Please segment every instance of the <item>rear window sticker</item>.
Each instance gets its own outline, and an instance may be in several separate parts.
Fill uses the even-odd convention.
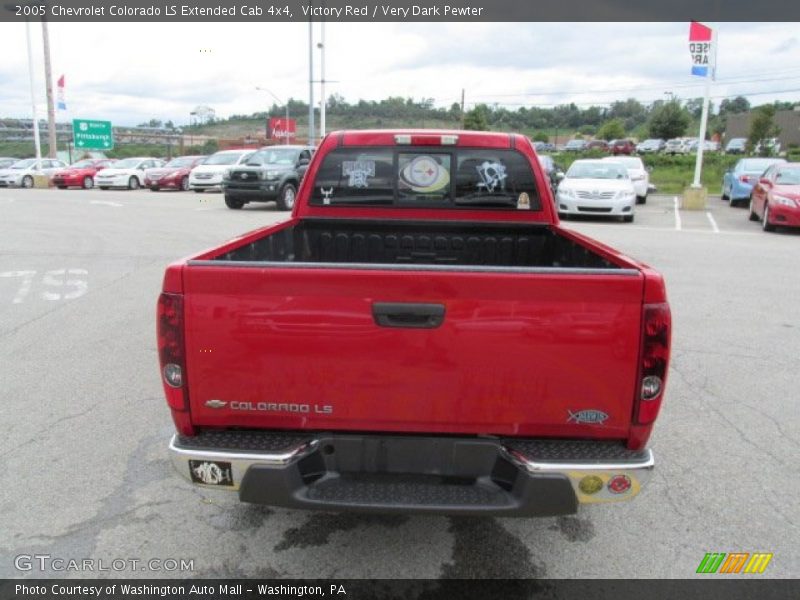
[[[422,155],[416,157],[401,170],[399,177],[401,185],[409,188],[413,191],[419,193],[429,193],[438,191],[447,188],[450,182],[450,176],[448,170],[437,162],[432,156]]]
[[[504,183],[507,176],[505,166],[499,162],[493,162],[485,161],[476,168],[482,181],[477,184],[477,187],[491,193],[504,188]]]
[[[365,188],[369,187],[368,177],[375,177],[375,161],[369,160],[361,160],[359,161],[343,161],[342,166],[343,175],[348,177],[348,187]]]
[[[521,210],[530,210],[531,207],[529,195],[525,192],[521,192],[518,197],[517,208]]]

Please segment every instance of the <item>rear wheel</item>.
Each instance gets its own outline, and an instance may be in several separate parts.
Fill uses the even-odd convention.
[[[762,222],[762,227],[763,231],[767,232],[771,232],[775,230],[775,226],[769,223],[769,205],[765,204],[763,217]]]
[[[34,178],[29,175],[27,175],[23,177],[22,182],[22,187],[27,188],[32,188],[34,184],[34,180],[32,179]]]
[[[189,181],[188,177],[184,177],[181,181],[181,190],[183,191],[187,191],[190,189],[189,186]]]
[[[757,221],[759,220],[758,215],[754,212],[753,205],[753,201],[752,196],[751,196],[749,204],[749,220],[752,221]]]
[[[148,189],[150,189],[150,191],[155,192],[159,191],[160,188],[157,186],[152,186]]]
[[[134,176],[131,176],[129,180],[128,185],[128,189],[133,190],[137,190],[140,186],[138,178]]]
[[[627,215],[623,217],[623,221],[627,223],[630,223],[634,221],[634,216],[632,213],[631,215]]]
[[[645,195],[643,196],[637,196],[637,204],[646,204],[647,198],[647,196]]]
[[[288,211],[293,209],[296,197],[296,189],[294,185],[290,183],[286,183],[282,189],[277,200],[277,205],[279,210]]]
[[[83,180],[82,185],[84,189],[90,189],[94,186],[93,178],[89,176],[86,176]]]
[[[226,195],[225,198],[225,203],[228,208],[233,209],[240,209],[244,206],[244,202],[240,200],[230,197]]]
[[[64,190],[67,189],[67,186],[61,185],[62,186],[58,186],[57,185],[58,189]]]

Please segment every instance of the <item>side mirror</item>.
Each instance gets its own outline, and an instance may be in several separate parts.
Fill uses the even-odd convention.
[[[298,161],[297,166],[299,167],[303,166],[307,166],[310,162],[311,161],[307,158],[300,158]]]
[[[561,181],[565,178],[565,173],[561,171],[559,171],[555,173],[555,176],[556,180],[560,182]]]

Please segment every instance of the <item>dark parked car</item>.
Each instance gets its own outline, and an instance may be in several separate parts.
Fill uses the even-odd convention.
[[[609,145],[607,141],[601,140],[592,140],[587,144],[585,149],[590,150],[600,150],[605,152],[609,151]]]
[[[588,145],[586,141],[582,139],[575,139],[568,141],[564,148],[564,151],[569,152],[580,152],[586,150]]]
[[[744,154],[746,150],[747,138],[732,138],[725,147],[725,153],[730,154]]]
[[[555,192],[559,183],[564,176],[564,170],[562,167],[555,163],[551,156],[545,155],[538,155],[539,162],[549,179],[552,191]]]
[[[294,206],[297,190],[314,151],[313,147],[294,145],[264,147],[251,155],[245,163],[233,167],[225,173],[222,184],[226,205],[232,209],[240,209],[249,202],[261,202],[276,201],[279,210],[291,210]]]

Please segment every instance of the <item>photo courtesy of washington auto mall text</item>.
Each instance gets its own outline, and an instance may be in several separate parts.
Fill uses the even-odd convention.
[[[650,0],[527,2],[510,0],[5,0],[0,12],[0,600],[247,600],[293,598],[517,600],[584,597],[635,600],[664,597],[735,600],[795,598],[800,561],[800,412],[797,408],[800,193],[800,3],[744,0],[673,2]]]

